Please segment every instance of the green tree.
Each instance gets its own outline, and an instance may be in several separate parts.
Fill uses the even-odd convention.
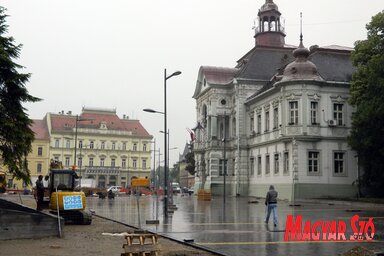
[[[188,152],[185,157],[185,158],[187,165],[185,169],[190,173],[188,174],[195,175],[196,171],[195,170],[195,164],[194,153],[192,152]]]
[[[179,163],[175,163],[173,166],[174,167],[170,170],[170,174],[171,180],[174,182],[178,182],[179,184],[180,180],[180,165]]]
[[[19,73],[18,70],[22,69],[22,66],[13,61],[19,57],[22,44],[15,45],[15,41],[13,37],[8,37],[5,35],[8,31],[8,26],[6,22],[7,15],[5,14],[6,9],[0,6],[0,151],[3,164],[8,167],[9,172],[17,179],[22,179],[26,184],[30,183],[30,174],[27,163],[26,157],[31,150],[31,144],[34,139],[34,134],[30,127],[32,123],[32,121],[25,112],[25,109],[21,103],[39,101],[39,99],[30,95],[25,86],[30,77],[30,74]]]
[[[352,54],[352,60],[356,70],[353,76],[351,84],[351,96],[350,103],[357,108],[352,117],[352,130],[349,139],[349,144],[358,153],[359,164],[363,171],[361,179],[361,184],[371,189],[375,196],[384,196],[384,191],[382,187],[384,184],[384,103],[384,10],[373,17],[370,23],[366,26],[368,33],[367,40],[359,41],[355,43],[355,50]]]

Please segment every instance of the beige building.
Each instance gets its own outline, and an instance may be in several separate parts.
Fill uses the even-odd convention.
[[[64,115],[64,111],[58,114],[49,113],[41,120],[34,120],[31,128],[35,134],[35,139],[32,145],[32,151],[27,158],[31,175],[32,187],[39,175],[47,175],[51,159],[62,162],[64,169],[70,169],[74,168],[83,179],[90,178],[95,179],[97,187],[105,187],[116,185],[126,187],[130,184],[129,180],[133,177],[150,177],[151,165],[151,143],[152,137],[141,124],[139,120],[133,120],[124,115],[122,119],[118,117],[115,109],[84,108],[80,115],[73,115],[70,111]],[[24,184],[19,180],[13,179],[11,175],[7,175],[8,189],[24,189]],[[75,141],[77,145],[75,150]]]
[[[34,120],[31,128],[35,134],[35,139],[32,144],[32,152],[27,156],[29,170],[30,170],[32,184],[34,185],[39,175],[43,175],[44,176],[48,174],[48,170],[50,161],[50,140],[46,120]]]
[[[133,177],[149,177],[151,168],[151,143],[152,137],[141,124],[138,120],[129,119],[126,115],[119,119],[115,109],[106,109],[86,108],[84,107],[80,116],[72,115],[71,111],[67,113],[62,112],[58,114],[48,113],[46,119],[48,126],[50,141],[50,158],[62,162],[64,168],[73,168],[74,164],[79,175],[85,178],[94,178],[98,187],[106,187],[114,185],[119,185],[125,187],[129,184],[129,180]],[[76,142],[77,148],[74,147]]]
[[[44,175],[48,174],[48,170],[50,159],[50,154],[49,156],[50,148],[50,142],[49,135],[46,122],[45,120],[33,120],[31,128],[35,135],[35,140],[31,143],[32,150],[27,157],[28,165],[30,172],[31,179],[32,185],[27,186],[30,190],[34,185],[36,180],[39,175]],[[22,180],[18,180],[14,178],[11,174],[7,174],[7,189],[15,189],[19,190],[24,189],[25,185]],[[1,169],[7,170],[6,166]]]

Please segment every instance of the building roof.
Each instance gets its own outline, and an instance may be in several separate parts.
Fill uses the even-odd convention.
[[[147,131],[141,124],[139,120],[124,119],[120,119],[117,115],[115,111],[108,111],[96,109],[83,109],[82,115],[78,116],[79,121],[77,123],[77,128],[99,129],[103,126],[108,130],[123,131],[127,131],[132,132],[133,135],[142,136],[148,136],[152,137]],[[76,116],[72,115],[56,114],[50,114],[51,119],[51,123],[52,131],[72,131],[75,127],[76,120]]]
[[[350,82],[353,73],[355,69],[352,64],[350,57],[351,51],[354,49],[347,47],[333,45],[324,47],[312,46],[308,58],[309,61],[305,61],[305,66],[310,65],[312,70],[317,70],[316,74],[309,75],[308,73],[305,77],[289,76],[283,73],[290,67],[295,66],[297,61],[293,60],[289,64],[278,66],[269,66],[271,73],[274,67],[275,72],[267,78],[266,76],[261,75],[253,79],[262,79],[267,81],[263,88],[257,91],[246,99],[249,101],[266,91],[272,88],[274,83],[278,81],[277,77],[284,75],[286,75],[285,80],[295,80],[293,79],[302,80],[300,79],[319,80],[341,82]],[[253,59],[254,64],[249,64],[248,68],[254,67],[258,63],[260,64],[261,60],[255,58],[255,55]],[[294,57],[293,54],[300,47],[289,53],[289,59]],[[264,57],[267,61],[268,64],[273,62],[265,54]],[[271,58],[275,58],[277,54],[271,53]],[[247,73],[252,76],[250,72]],[[255,77],[257,74],[253,74]]]
[[[210,66],[202,66],[202,71],[204,76],[206,80],[209,84],[222,85],[224,85],[230,83],[233,79],[238,70],[239,69],[233,68],[218,67]]]
[[[49,135],[48,128],[46,124],[46,120],[38,120],[34,119],[32,124],[31,127],[31,128],[35,135],[35,139],[44,140],[49,140]]]
[[[350,58],[351,53],[353,49],[348,47],[337,46],[328,46],[326,47],[319,47],[312,50],[308,60],[312,61],[316,65],[319,73],[323,78],[323,79],[327,81],[348,82],[352,79],[352,75],[355,69]]]
[[[276,70],[286,65],[294,60],[292,53],[294,48],[288,47],[279,48],[263,47],[255,47],[239,61],[237,66],[240,70],[236,76],[236,77],[248,79],[262,80],[266,81],[270,80],[273,75],[278,71]]]
[[[236,68],[229,68],[209,66],[201,66],[199,70],[198,78],[196,84],[195,91],[193,97],[194,98],[196,99],[200,94],[208,88],[213,85],[224,86],[230,84],[233,80],[239,70]]]

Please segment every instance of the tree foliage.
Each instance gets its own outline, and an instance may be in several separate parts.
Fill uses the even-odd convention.
[[[196,171],[195,170],[195,162],[194,155],[193,151],[189,152],[185,155],[185,158],[187,165],[185,169],[187,170],[189,174],[194,175],[195,175]]]
[[[27,164],[26,157],[31,150],[31,145],[34,138],[34,134],[30,127],[32,123],[32,121],[25,112],[25,108],[21,104],[27,102],[34,102],[41,100],[30,95],[25,86],[30,77],[30,74],[19,73],[18,70],[22,69],[22,66],[13,61],[19,57],[22,44],[15,45],[15,41],[13,37],[8,37],[5,35],[8,31],[8,26],[6,22],[7,15],[5,14],[6,9],[0,6],[0,152],[3,163],[8,169],[11,174],[18,179],[22,179],[26,184],[30,183],[30,175]]]
[[[368,31],[368,35],[367,40],[355,42],[355,50],[352,54],[352,60],[356,70],[353,76],[351,84],[351,104],[356,107],[356,111],[352,117],[352,130],[349,138],[349,142],[352,148],[357,151],[359,159],[359,165],[363,168],[362,180],[362,184],[372,189],[376,196],[384,196],[384,191],[382,187],[384,183],[384,88],[384,10],[373,17],[370,23],[366,27]]]

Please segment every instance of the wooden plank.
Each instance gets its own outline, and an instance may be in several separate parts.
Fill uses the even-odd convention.
[[[157,251],[161,250],[161,245],[157,244],[152,244],[138,245],[128,245],[126,244],[122,246],[125,251],[125,253],[133,253],[148,252]]]

